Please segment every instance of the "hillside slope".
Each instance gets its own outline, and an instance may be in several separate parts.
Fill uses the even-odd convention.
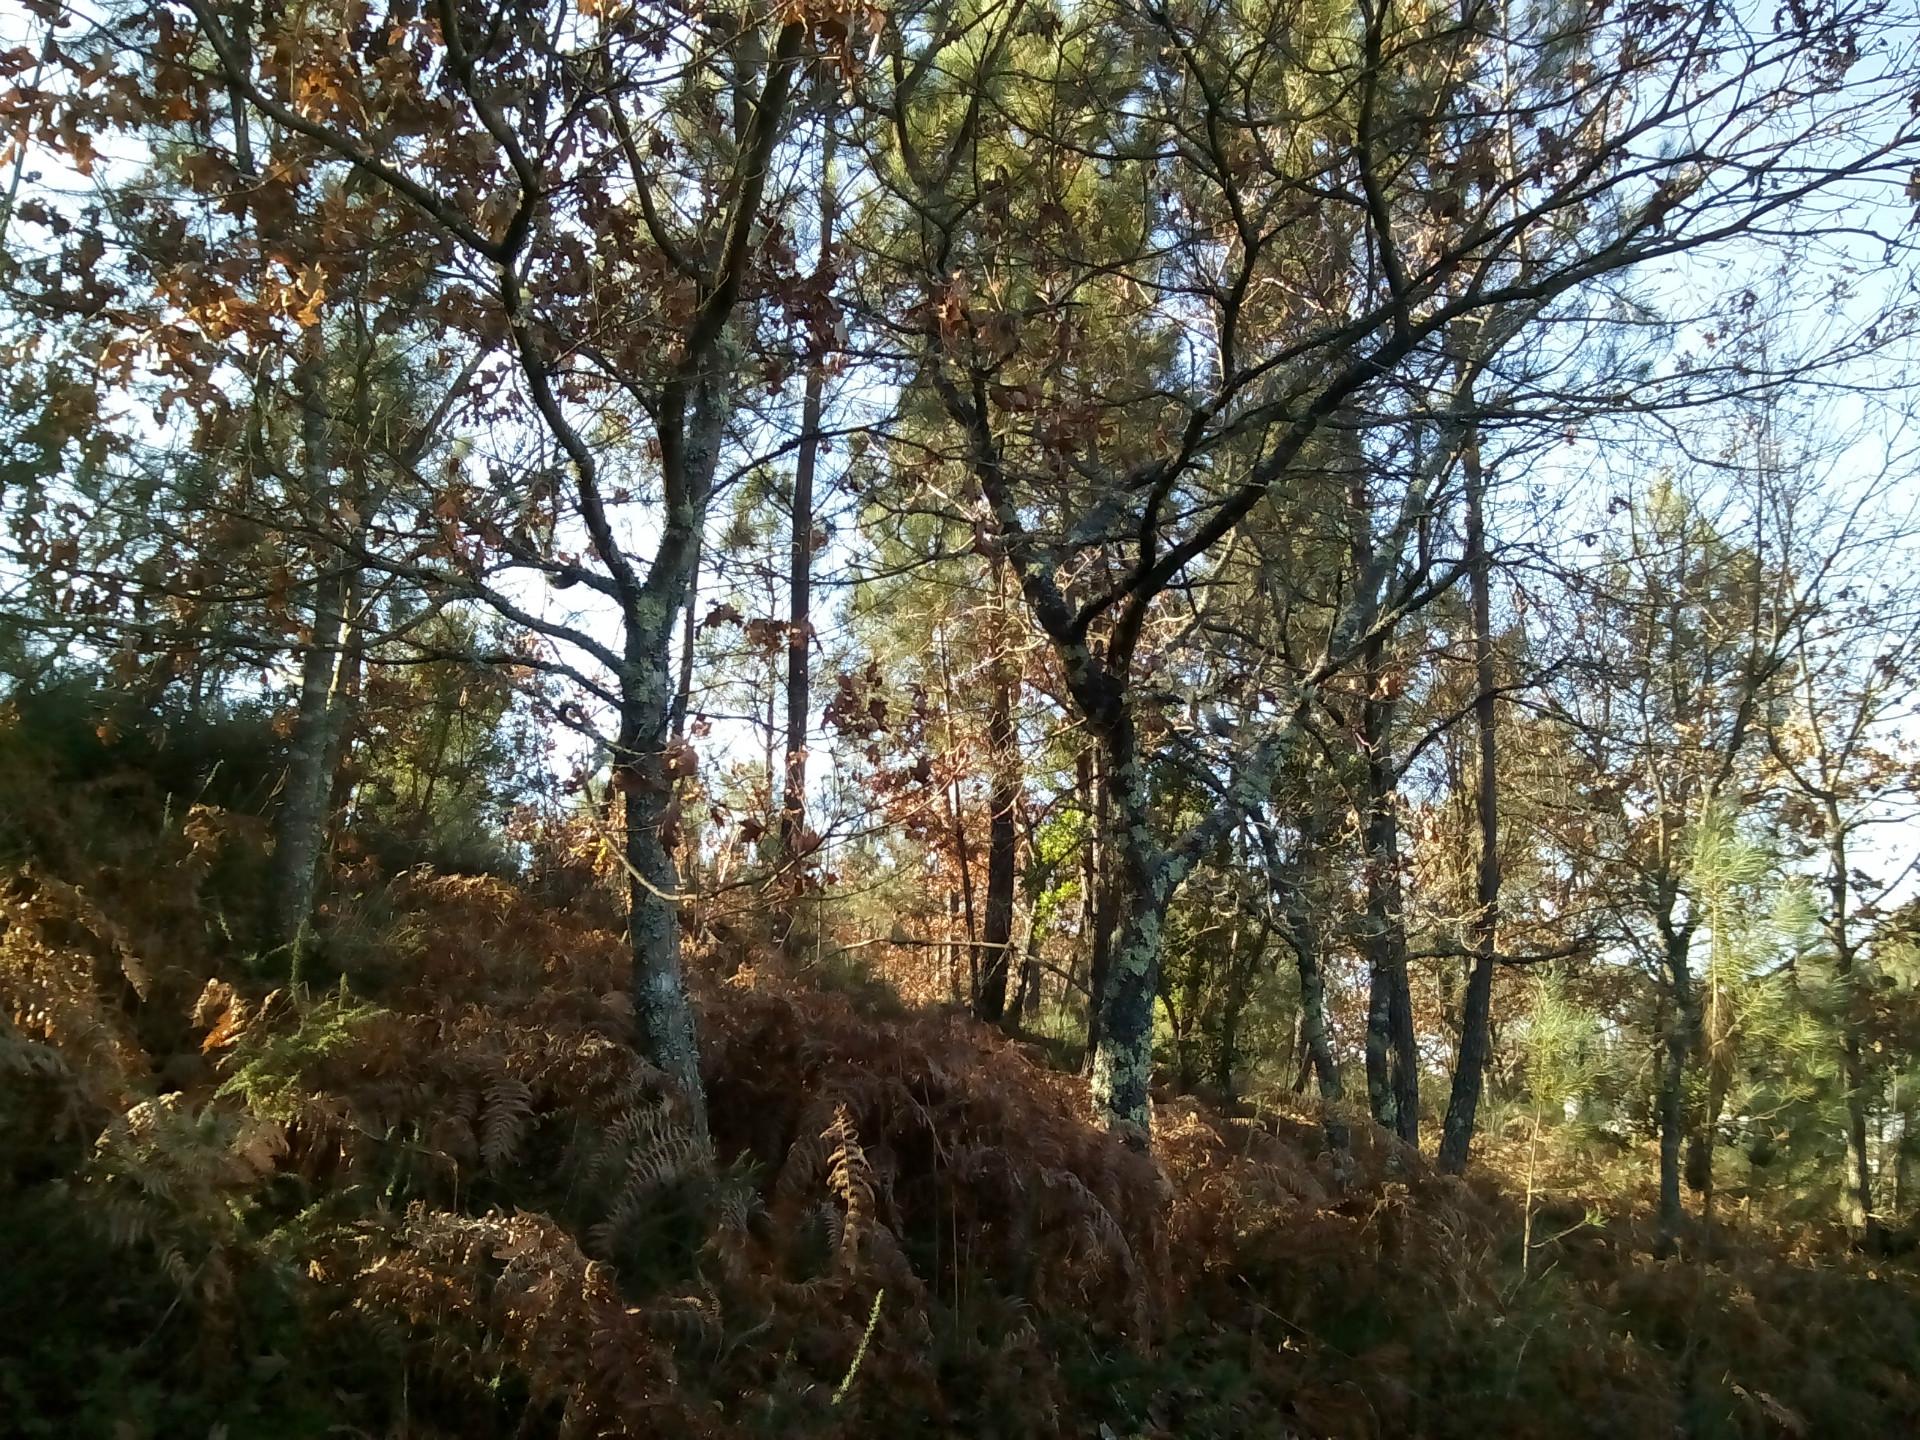
[[[179,816],[127,781],[64,793],[24,823],[36,840],[5,882],[0,1011],[0,1228],[13,1242],[0,1286],[0,1395],[20,1435],[435,1436],[865,1434],[1200,1436],[1899,1435],[1920,1431],[1920,1293],[1911,1274],[1839,1253],[1789,1256],[1760,1232],[1723,1231],[1707,1255],[1654,1263],[1631,1196],[1545,1191],[1532,1202],[1534,1249],[1522,1274],[1525,1173],[1452,1181],[1380,1143],[1337,1165],[1304,1113],[1226,1116],[1178,1099],[1161,1103],[1153,1159],[1086,1125],[1082,1085],[995,1033],[951,1016],[879,1008],[714,954],[699,976],[712,1137],[689,1133],[651,1070],[625,1046],[624,947],[589,899],[554,907],[504,880],[345,868],[318,957],[298,985],[230,940],[265,864],[252,822],[204,806]]]

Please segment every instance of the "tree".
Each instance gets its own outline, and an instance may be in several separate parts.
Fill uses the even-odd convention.
[[[1799,606],[1790,576],[1729,536],[1738,518],[1712,512],[1669,481],[1626,508],[1627,534],[1584,588],[1585,613],[1570,639],[1591,658],[1568,669],[1569,680],[1555,687],[1559,713],[1575,730],[1581,764],[1576,781],[1594,797],[1577,838],[1576,863],[1604,871],[1619,929],[1633,959],[1657,985],[1665,1015],[1657,1098],[1660,1143],[1659,1240],[1668,1251],[1678,1244],[1685,1219],[1680,1192],[1689,1062],[1702,1044],[1703,1014],[1692,949],[1707,914],[1693,845],[1729,807],[1739,807],[1768,701],[1787,660],[1782,641]]]
[[[1837,1024],[1852,1204],[1870,1246],[1885,1240],[1869,1152],[1868,1113],[1880,1083],[1870,1072],[1865,1041],[1867,943],[1872,926],[1893,887],[1873,877],[1862,865],[1875,831],[1910,815],[1916,774],[1897,730],[1915,660],[1915,596],[1910,582],[1895,569],[1904,540],[1898,525],[1854,520],[1880,493],[1877,485],[1823,525],[1803,495],[1799,513],[1779,517],[1802,535],[1801,546],[1820,535],[1833,559],[1847,562],[1830,576],[1824,565],[1807,577],[1809,592],[1786,639],[1790,680],[1767,711],[1765,742],[1783,791],[1779,820],[1785,832],[1803,837],[1814,852],[1825,903],[1818,914],[1839,988]]]
[[[539,660],[612,712],[617,785],[624,791],[635,1005],[640,1045],[677,1083],[697,1123],[701,1112],[697,1049],[679,963],[674,793],[689,752],[670,743],[670,651],[748,355],[731,322],[743,303],[773,309],[796,296],[790,263],[763,214],[775,161],[794,124],[793,82],[816,37],[809,13],[712,15],[675,6],[579,14],[494,13],[449,1],[430,8],[227,15],[202,0],[188,0],[189,28],[166,6],[135,5],[55,47],[60,63],[88,81],[49,99],[47,137],[85,170],[97,132],[116,127],[147,138],[187,131],[186,181],[213,206],[260,223],[236,228],[237,268],[257,279],[284,262],[296,282],[260,280],[242,323],[276,342],[318,323],[341,253],[313,240],[369,215],[400,237],[380,284],[401,273],[434,275],[426,318],[485,355],[455,419],[499,426],[507,444],[484,477],[457,465],[427,488],[422,523],[448,531],[438,549],[407,559],[400,573],[446,597],[483,601],[548,644]],[[217,404],[227,334],[207,320],[235,298],[222,270],[201,266],[190,281],[198,326],[174,327],[154,367]],[[521,602],[515,576],[586,589],[616,618],[619,640],[607,644],[591,622],[552,621]],[[645,561],[635,555],[622,514],[638,493],[624,458],[645,454],[656,542]],[[64,249],[67,266],[112,235],[112,216],[95,211]],[[92,307],[107,329],[137,320],[145,297],[125,288],[122,309]],[[72,273],[50,262],[42,277],[50,304]],[[851,64],[845,27],[818,47]],[[683,68],[656,64],[669,51],[695,57]]]
[[[1311,696],[1453,571],[1411,543],[1437,477],[1424,465],[1408,474],[1375,581],[1345,595],[1285,687],[1244,715],[1220,803],[1194,829],[1168,835],[1152,813],[1138,671],[1144,639],[1170,600],[1212,580],[1223,545],[1308,468],[1336,416],[1385,410],[1460,423],[1453,335],[1465,318],[1497,315],[1541,334],[1581,315],[1610,276],[1781,221],[1855,181],[1891,177],[1915,137],[1856,61],[1872,11],[1845,7],[1770,34],[1745,29],[1713,7],[1454,16],[1381,6],[1350,17],[1288,5],[978,13],[932,8],[902,30],[874,102],[891,130],[879,174],[903,215],[892,260],[920,297],[910,319],[868,317],[910,354],[914,381],[937,394],[974,476],[986,541],[1006,557],[1106,763],[1120,894],[1094,1070],[1095,1109],[1114,1124],[1144,1133],[1155,976],[1167,901],[1197,860],[1261,798]],[[1821,158],[1783,185],[1767,177],[1808,143]],[[1611,402],[1608,391],[1556,395],[1569,417]],[[1655,134],[1688,137],[1678,157],[1650,143]]]
[[[1474,685],[1474,724],[1477,747],[1475,810],[1478,845],[1471,929],[1473,959],[1462,1016],[1460,1041],[1438,1157],[1441,1170],[1455,1174],[1465,1169],[1487,1060],[1501,877],[1499,841],[1496,718],[1496,680],[1492,623],[1492,557],[1486,532],[1485,479],[1476,442],[1470,435],[1464,448],[1466,556],[1470,574]]]

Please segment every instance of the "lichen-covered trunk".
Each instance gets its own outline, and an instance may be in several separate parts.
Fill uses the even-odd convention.
[[[696,1030],[680,964],[679,874],[672,853],[675,783],[658,748],[648,750],[642,737],[626,788],[625,856],[629,881],[629,924],[632,970],[632,998],[639,1049],[664,1073],[679,1092],[692,1127],[704,1134],[705,1112]],[[636,731],[644,737],[644,723]]]
[[[1111,1127],[1142,1143],[1150,1131],[1153,1022],[1165,911],[1168,898],[1167,865],[1152,837],[1149,789],[1138,756],[1131,716],[1122,713],[1107,722],[1102,737],[1114,827],[1106,848],[1115,865],[1113,909],[1117,917],[1103,984],[1094,999],[1099,1011],[1099,1033],[1092,1065],[1092,1097],[1095,1113]]]
[[[713,376],[699,381],[677,473],[666,476],[667,503],[660,542],[645,582],[625,613],[620,728],[614,760],[625,811],[623,849],[628,877],[632,994],[637,1048],[663,1072],[680,1095],[690,1129],[704,1136],[706,1119],[695,1021],[681,966],[680,877],[673,853],[678,839],[680,782],[689,770],[686,744],[673,734],[678,691],[670,666],[673,632],[693,583],[712,480],[728,405]]]
[[[1163,909],[1145,872],[1123,860],[1127,878],[1104,987],[1100,1040],[1092,1066],[1092,1097],[1095,1113],[1111,1127],[1144,1138],[1150,1131],[1150,1086],[1152,1063],[1152,1020],[1162,933]]]
[[[620,735],[616,759],[625,812],[623,848],[628,878],[632,995],[638,1046],[679,1091],[692,1125],[704,1134],[705,1118],[695,1024],[681,969],[679,909],[681,882],[674,856],[678,816],[677,794],[684,752],[679,743],[669,747],[672,694],[668,677],[668,638],[681,596],[664,594],[652,608],[629,618]]]
[[[1342,1075],[1332,1047],[1326,1007],[1324,978],[1319,962],[1311,921],[1302,916],[1290,925],[1301,985],[1302,1026],[1305,1043],[1322,1104],[1323,1123],[1330,1147],[1343,1152],[1351,1142],[1346,1124],[1337,1117],[1344,1098]]]
[[[1090,748],[1079,757],[1079,780],[1089,832],[1083,854],[1083,915],[1089,935],[1087,1036],[1083,1069],[1089,1076],[1099,1048],[1103,1021],[1102,1008],[1117,916],[1114,853],[1108,832],[1110,808],[1107,770],[1096,749]]]

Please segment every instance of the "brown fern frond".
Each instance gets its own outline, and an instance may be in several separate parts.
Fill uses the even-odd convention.
[[[533,1120],[533,1092],[526,1084],[511,1074],[502,1072],[490,1076],[485,1083],[478,1133],[481,1162],[490,1170],[498,1171],[515,1155]]]

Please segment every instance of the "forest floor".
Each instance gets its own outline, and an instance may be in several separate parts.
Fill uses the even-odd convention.
[[[1179,1098],[1161,1102],[1151,1158],[1087,1125],[1083,1082],[1046,1066],[1042,1051],[950,1014],[908,1011],[877,986],[826,988],[723,949],[695,956],[712,1126],[703,1142],[627,1046],[624,946],[603,900],[491,878],[341,865],[316,949],[297,982],[235,941],[266,872],[258,821],[202,807],[179,814],[135,782],[106,780],[17,809],[0,946],[0,1219],[0,1432],[58,1437],[860,1435],[1196,1437],[1909,1435],[1920,1432],[1920,1282],[1907,1262],[1852,1254],[1840,1233],[1791,1233],[1735,1213],[1682,1260],[1653,1260],[1638,1156],[1603,1166],[1524,1134],[1491,1136],[1470,1179],[1450,1179],[1356,1123],[1354,1154],[1336,1163],[1314,1118],[1288,1102],[1231,1115]]]

